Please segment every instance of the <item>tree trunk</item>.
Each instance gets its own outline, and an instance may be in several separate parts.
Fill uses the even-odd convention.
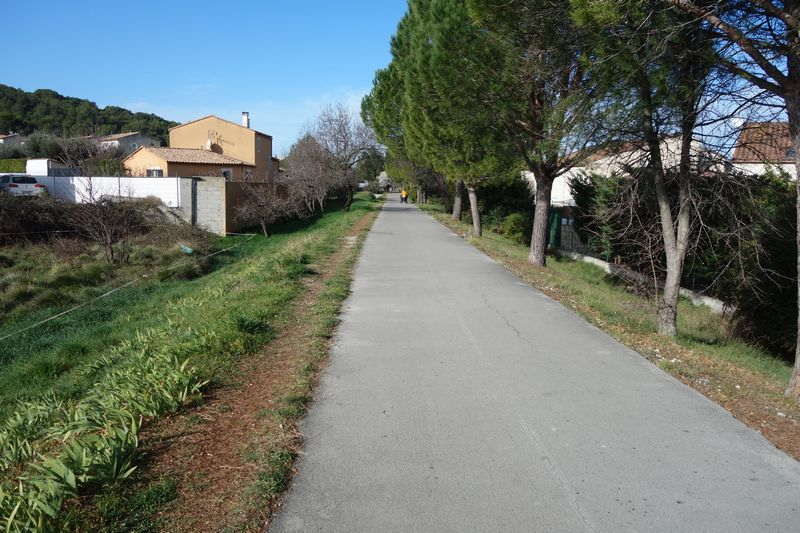
[[[796,189],[797,195],[796,202],[797,232],[796,239],[798,256],[797,259],[798,281],[798,325],[794,368],[786,391],[786,396],[794,399],[800,402],[800,95],[794,95],[794,98],[785,97],[789,119],[790,132],[793,138],[793,146],[795,151]]]
[[[456,185],[456,189],[453,203],[452,218],[460,221],[462,214],[462,201],[464,185],[463,181],[459,180]]]
[[[353,200],[353,190],[351,186],[348,186],[346,191],[345,210],[348,211],[350,210]]]
[[[482,235],[481,223],[476,190],[474,186],[468,186],[467,189],[469,199],[473,225],[473,235],[479,237]]]
[[[657,327],[660,334],[673,337],[677,335],[677,309],[684,262],[688,247],[691,205],[690,201],[689,184],[691,169],[690,164],[691,137],[689,131],[684,131],[681,152],[681,160],[679,172],[679,205],[677,217],[677,228],[675,228],[671,215],[670,204],[662,174],[656,171],[655,179],[657,200],[659,207],[666,260],[667,272],[663,292],[658,304]]]
[[[676,253],[667,253],[667,273],[663,290],[661,297],[658,302],[657,321],[657,325],[658,333],[667,336],[677,336],[677,309],[680,287],[681,274],[682,269],[674,263],[676,260]]]
[[[260,223],[261,229],[264,236],[265,237],[269,237],[267,225],[265,221],[261,219]]]
[[[657,304],[657,332],[663,335],[672,336],[677,335],[677,309],[683,266],[687,248],[690,218],[689,187],[691,135],[694,127],[693,115],[685,114],[681,126],[682,137],[679,173],[679,191],[677,225],[672,213],[670,198],[665,182],[665,171],[661,153],[661,140],[653,124],[657,123],[652,98],[652,92],[647,75],[641,75],[640,79],[639,94],[645,104],[645,110],[642,116],[642,132],[648,148],[649,158],[646,177],[653,180],[665,253],[667,272],[664,287]]]
[[[543,179],[536,178],[535,208],[530,250],[528,260],[531,264],[542,267],[546,266],[546,254],[547,236],[549,221],[549,213],[552,189],[552,179],[547,178]]]

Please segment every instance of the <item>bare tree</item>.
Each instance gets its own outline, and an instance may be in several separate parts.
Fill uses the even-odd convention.
[[[325,108],[317,119],[314,128],[313,134],[315,139],[330,156],[330,170],[335,188],[343,192],[345,196],[345,208],[349,209],[352,203],[353,195],[357,185],[355,168],[358,164],[368,153],[369,149],[375,147],[376,143],[372,130],[365,125],[358,116],[350,112],[342,103]]]
[[[283,160],[287,170],[286,182],[288,186],[299,193],[307,211],[311,213],[318,209],[322,211],[327,197],[334,185],[333,174],[331,170],[333,163],[331,156],[316,139],[312,134],[306,133],[292,146],[287,157]]]
[[[242,191],[244,195],[242,203],[237,209],[236,215],[238,220],[246,224],[258,225],[265,237],[269,237],[271,226],[278,222],[300,216],[305,213],[302,192],[289,184],[285,178],[279,177],[269,181],[249,181],[241,182]]]
[[[75,204],[66,209],[66,218],[69,224],[74,227],[86,238],[101,245],[107,262],[114,264],[127,262],[131,251],[130,240],[133,236],[144,232],[155,222],[163,219],[158,203],[149,199],[118,199],[103,197],[90,202]]]
[[[81,176],[120,176],[125,174],[125,170],[122,164],[123,150],[119,148],[103,148],[91,139],[81,138],[68,138],[57,140],[60,151],[57,161],[71,169],[77,170]]]

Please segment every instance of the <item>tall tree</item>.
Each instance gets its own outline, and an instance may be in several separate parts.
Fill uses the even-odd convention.
[[[503,60],[490,63],[496,70],[494,77],[498,81],[493,92],[487,93],[488,105],[502,125],[518,156],[533,175],[536,187],[534,220],[529,262],[544,267],[546,259],[547,228],[553,181],[581,160],[583,147],[591,137],[591,121],[586,120],[594,94],[585,68],[580,59],[585,40],[584,32],[571,21],[568,2],[557,0],[467,0],[471,16],[486,31],[495,51]]]
[[[716,40],[716,59],[724,68],[755,86],[783,100],[788,117],[790,133],[793,140],[797,176],[800,177],[800,0],[737,0],[733,1],[687,0],[662,0],[663,4],[671,6],[702,21],[706,32]],[[794,369],[786,393],[800,402],[800,312],[798,312],[798,342],[796,346]],[[800,180],[796,180],[798,233],[797,238],[798,255],[797,262],[798,275],[800,279]],[[800,311],[800,283],[798,283],[798,308]]]
[[[431,163],[434,169],[454,180],[464,182],[470,202],[474,235],[481,235],[482,230],[477,196],[479,186],[512,164],[507,140],[491,108],[487,106],[487,95],[497,93],[500,87],[494,74],[500,70],[498,63],[502,58],[498,49],[483,31],[472,22],[464,0],[414,0],[409,3],[409,13],[407,55],[401,62],[404,75],[404,100],[402,120],[407,149],[412,158],[418,156]]]
[[[450,192],[443,174],[435,171],[420,151],[412,146],[413,156],[407,147],[403,126],[403,107],[405,103],[405,77],[404,73],[409,61],[411,32],[416,19],[408,12],[399,23],[397,33],[392,37],[391,50],[393,59],[387,68],[378,70],[375,75],[372,91],[362,100],[362,116],[365,123],[374,129],[377,139],[387,148],[387,168],[392,178],[414,187],[432,188],[445,195],[445,201],[449,198]],[[454,218],[461,219],[461,192],[464,183],[458,181],[453,187],[457,190],[452,210]]]
[[[655,191],[666,266],[666,275],[658,302],[658,331],[671,337],[677,334],[677,307],[681,280],[693,225],[693,210],[698,203],[692,201],[693,148],[695,131],[704,105],[711,67],[710,42],[700,30],[699,25],[670,10],[656,9],[658,2],[643,0],[623,0],[612,4],[602,0],[572,0],[575,19],[593,35],[588,51],[595,66],[592,71],[607,82],[611,95],[626,112],[615,115],[618,121],[612,129],[642,149],[642,161],[631,162],[631,179],[647,181]],[[666,141],[668,136],[675,136],[678,140],[678,149],[668,148]],[[677,165],[671,162],[665,159],[677,159]]]

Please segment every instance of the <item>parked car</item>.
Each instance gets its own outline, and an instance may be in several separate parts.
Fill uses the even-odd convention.
[[[47,192],[46,186],[38,182],[35,177],[26,175],[4,175],[0,177],[0,189],[13,196],[41,196]]]

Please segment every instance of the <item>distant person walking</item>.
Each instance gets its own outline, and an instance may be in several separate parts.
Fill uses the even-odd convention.
[[[408,197],[409,193],[404,189],[402,189],[400,193],[401,203],[408,203]]]

